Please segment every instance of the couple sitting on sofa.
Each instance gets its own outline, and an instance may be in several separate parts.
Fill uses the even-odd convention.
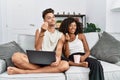
[[[100,62],[95,59],[91,58],[89,58],[90,52],[86,39],[83,33],[82,32],[82,25],[77,21],[73,18],[68,18],[64,19],[60,26],[59,31],[57,30],[55,30],[55,21],[54,10],[53,10],[50,8],[43,11],[43,16],[44,22],[42,26],[40,28],[36,30],[35,39],[35,48],[36,50],[51,51],[55,50],[56,52],[56,61],[51,64],[50,66],[46,66],[42,67],[39,65],[37,65],[29,63],[28,58],[26,54],[23,54],[19,52],[13,54],[12,59],[12,61],[16,67],[9,67],[7,68],[7,72],[8,74],[12,74],[37,73],[51,73],[51,72],[55,73],[59,72],[63,72],[69,69],[69,65],[72,66],[77,66],[88,67],[90,68],[89,79],[92,80],[104,80],[104,76],[103,69],[100,63]],[[74,55],[81,55],[80,62],[81,63],[74,63]],[[66,58],[61,57],[62,53],[62,51],[64,51]]]

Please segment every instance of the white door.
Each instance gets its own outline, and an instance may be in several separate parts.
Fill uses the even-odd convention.
[[[43,20],[39,18],[41,18],[41,11],[38,9],[41,7],[37,7],[40,5],[37,4],[37,1],[40,1],[38,0],[34,1],[36,0],[6,0],[4,1],[4,5],[5,5],[7,6],[3,8],[5,8],[5,11],[2,11],[6,14],[3,14],[5,20],[4,21],[4,31],[3,29],[4,35],[4,41],[8,42],[11,41],[17,41],[17,36],[18,38],[19,34],[30,34],[34,35],[35,34],[35,30],[39,27],[40,23],[41,20]]]
[[[7,31],[6,24],[6,0],[0,0],[0,27],[1,25],[0,29],[1,33],[0,31],[1,35],[0,36],[0,40],[1,42],[0,43],[6,42],[7,38],[6,35]]]
[[[1,0],[0,1],[0,44],[2,41],[2,24],[1,13]]]

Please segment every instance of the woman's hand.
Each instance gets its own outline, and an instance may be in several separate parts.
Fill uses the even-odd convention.
[[[86,58],[85,56],[81,56],[80,58],[80,62],[84,62]]]
[[[66,41],[69,41],[70,39],[70,37],[67,32],[65,36]]]

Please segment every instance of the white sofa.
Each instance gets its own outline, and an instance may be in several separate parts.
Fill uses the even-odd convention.
[[[33,80],[89,80],[88,77],[89,72],[89,68],[79,67],[72,66],[64,73],[47,73],[31,74],[22,74],[8,75],[5,70],[6,69],[6,65],[4,61],[5,60],[1,60],[0,58],[0,69],[3,73],[0,74],[0,80],[28,80],[26,79]],[[120,67],[119,65],[118,67],[119,63],[114,64],[103,61],[100,60],[100,61],[102,65],[104,70],[105,80],[120,80]],[[29,49],[34,49],[34,36],[32,35],[20,34],[18,37],[18,42],[19,44],[24,50]],[[90,33],[85,33],[86,37],[87,40],[89,45],[90,49],[94,46],[99,39],[99,34],[94,32]],[[112,33],[112,34],[116,39],[120,40],[120,33]],[[6,72],[3,72],[4,71]]]

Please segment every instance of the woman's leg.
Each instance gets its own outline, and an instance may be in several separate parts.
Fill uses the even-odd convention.
[[[77,66],[84,67],[88,67],[88,62],[84,61],[86,62],[75,63],[74,60],[74,55],[82,55],[79,53],[75,53],[69,56],[69,65],[72,66]]]
[[[88,67],[88,62],[86,62],[74,63],[73,61],[69,61],[69,65],[72,66],[77,66],[84,67]]]
[[[87,58],[86,60],[88,63],[88,67],[90,68],[89,79],[90,80],[104,80],[104,76],[103,69],[101,64],[98,60],[91,58]]]

